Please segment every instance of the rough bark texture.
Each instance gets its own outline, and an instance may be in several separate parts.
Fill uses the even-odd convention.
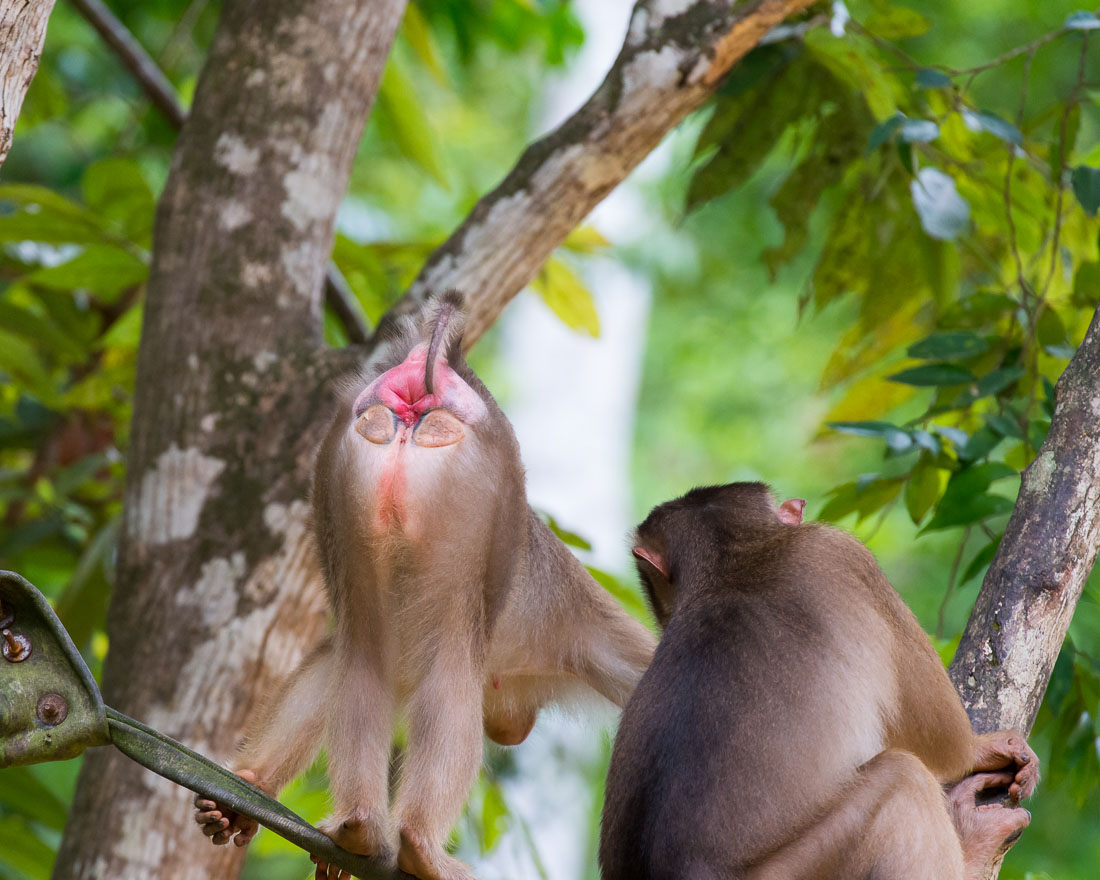
[[[108,623],[111,644],[102,687],[106,702],[221,761],[231,756],[254,702],[293,667],[324,625],[323,601],[306,532],[307,490],[323,387],[340,357],[321,356],[320,283],[332,247],[333,223],[367,115],[405,0],[269,0],[265,3],[237,0],[227,3],[159,206],[138,370],[118,578]],[[234,876],[243,853],[235,848],[214,848],[199,834],[190,816],[188,794],[107,749],[89,754],[54,874],[58,878],[206,878]]]
[[[55,0],[0,0],[0,166],[2,166],[11,147],[14,128],[26,93],[37,70],[46,33],[48,19]]]
[[[416,311],[433,292],[453,287],[474,298],[464,343],[471,347],[510,300],[534,277],[553,249],[688,113],[700,106],[731,67],[782,19],[811,5],[814,0],[761,0],[743,5],[709,0],[642,0],[635,7],[624,46],[607,77],[582,108],[556,130],[530,146],[503,182],[480,200],[463,224],[430,258],[392,315]]]
[[[1055,410],[1051,428],[1034,462],[1024,471],[1020,494],[997,553],[989,569],[950,670],[975,728],[981,732],[1012,728],[1030,732],[1081,592],[1100,548],[1100,311],[1096,312],[1084,340],[1057,384]]]

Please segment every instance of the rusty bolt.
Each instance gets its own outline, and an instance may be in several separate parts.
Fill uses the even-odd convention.
[[[63,722],[67,716],[68,706],[64,698],[56,693],[47,693],[39,700],[37,706],[37,718],[46,725],[55,726]]]
[[[1,600],[0,601],[0,629],[5,629],[11,626],[14,622],[14,611]]]
[[[32,647],[30,640],[25,635],[13,633],[9,628],[4,628],[0,634],[3,638],[2,653],[4,658],[11,662],[20,662],[24,660],[30,655]]]

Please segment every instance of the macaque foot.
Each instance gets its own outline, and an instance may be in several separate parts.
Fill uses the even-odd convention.
[[[477,880],[471,869],[458,859],[445,852],[441,846],[430,843],[422,833],[406,827],[401,830],[400,838],[401,842],[398,857],[398,868],[422,880]]]
[[[1039,762],[1037,756],[1027,743],[1023,735],[1016,731],[1008,730],[978,736],[975,748],[974,767],[975,771],[1000,771],[1011,767],[1015,773],[1008,784],[1008,797],[1016,803],[1032,794],[1039,780]]]
[[[202,796],[197,794],[194,801],[196,811],[196,821],[200,826],[204,835],[210,838],[214,845],[226,845],[232,838],[235,845],[239,847],[246,846],[259,830],[259,826],[256,821]],[[259,777],[255,771],[246,769],[237,771],[237,775],[245,781],[264,789]]]
[[[1011,769],[997,772],[973,774],[955,785],[947,794],[950,812],[959,835],[964,861],[966,880],[980,880],[987,876],[994,862],[1012,846],[1030,822],[1031,816],[1027,809],[1004,806],[998,803],[979,804],[982,793],[991,789],[1002,788],[1014,782],[1015,776]]]
[[[391,842],[391,837],[385,822],[381,821],[364,810],[356,810],[342,817],[331,817],[320,824],[319,829],[343,849],[353,853],[371,856],[383,863],[393,866],[395,859],[395,848]]]

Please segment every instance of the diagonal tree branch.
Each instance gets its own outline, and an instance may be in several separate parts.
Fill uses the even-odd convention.
[[[710,0],[640,0],[634,8],[624,46],[606,78],[581,109],[554,131],[528,147],[512,171],[496,189],[482,198],[454,234],[433,253],[410,288],[382,322],[418,311],[432,292],[454,287],[465,293],[471,312],[466,328],[466,346],[472,345],[500,313],[506,304],[530,281],[556,246],[682,119],[706,99],[733,65],[785,18],[810,6],[814,0],[760,0],[747,4]]]
[[[53,0],[0,0],[0,166],[4,162],[10,149],[15,125],[27,91],[37,70],[45,37],[48,19],[54,4]]]
[[[176,90],[155,61],[117,16],[100,0],[70,0],[71,4],[88,22],[117,56],[149,99],[178,131],[186,120],[187,112],[179,98]],[[336,267],[330,264],[326,271],[324,282],[326,304],[331,308],[344,327],[350,342],[357,344],[367,343],[370,332],[355,301],[354,296]]]
[[[1030,732],[1085,582],[1100,550],[1100,312],[1099,308],[1080,346],[1057,384],[1055,413],[1048,434],[1032,464],[1024,471],[1020,494],[998,550],[989,569],[951,667],[951,675],[978,732],[1015,728]]]

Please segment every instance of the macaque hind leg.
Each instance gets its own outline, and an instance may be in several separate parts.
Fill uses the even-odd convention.
[[[349,646],[341,663],[337,664],[329,698],[327,736],[330,783],[334,807],[332,816],[319,827],[339,845],[352,852],[375,856],[384,862],[392,863],[396,854],[396,840],[389,817],[388,790],[389,765],[393,718],[392,688],[378,657],[371,658]]]
[[[477,776],[482,756],[482,685],[480,669],[470,656],[469,647],[456,645],[438,653],[408,704],[408,743],[395,808],[400,835],[399,868],[423,880],[475,880],[469,868],[445,851],[444,844]]]
[[[794,840],[765,857],[744,873],[745,880],[815,880],[821,876],[860,880],[964,880],[964,862],[959,840],[940,786],[921,761],[912,754],[901,750],[886,750],[861,767],[854,782],[840,791],[828,811]]]

